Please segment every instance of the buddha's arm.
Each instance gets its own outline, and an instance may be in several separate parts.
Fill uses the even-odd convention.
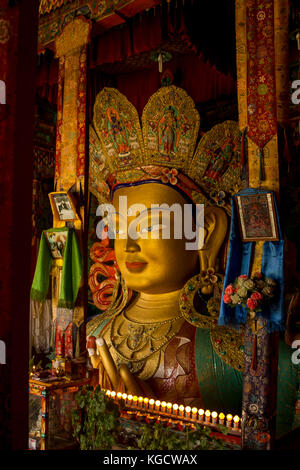
[[[87,343],[86,347],[92,364],[93,368],[97,368],[99,367],[100,359],[99,355],[97,355],[96,347],[96,339],[94,336],[90,336],[87,341]]]
[[[111,356],[108,348],[104,340],[101,336],[97,339],[92,336],[88,338],[87,347],[88,352],[93,368],[101,368],[101,364],[103,367],[111,381],[114,390],[117,390],[120,381],[120,377],[114,362]]]
[[[111,382],[114,390],[119,391],[125,391],[132,394],[138,396],[145,395],[152,397],[153,393],[147,385],[132,374],[129,370],[127,365],[122,363],[118,370],[110,353],[106,343],[103,337],[99,337],[96,341],[98,354],[101,358],[101,361],[105,371]]]
[[[120,375],[114,362],[108,348],[106,343],[103,337],[100,336],[96,341],[98,353],[105,370],[109,377],[111,382],[114,389],[115,390],[119,390],[120,384]]]
[[[88,350],[89,355],[93,368],[98,368],[101,361],[99,356],[97,355],[95,350],[90,348]]]
[[[107,373],[102,361],[101,356],[98,351],[98,346],[95,340],[93,345],[90,344],[86,345],[91,347],[87,347],[88,352],[92,365],[94,369],[98,369],[99,375],[99,384],[103,390],[104,389],[113,390],[113,389],[118,391],[118,389],[114,386],[113,385],[109,375]],[[88,342],[92,343],[91,342],[89,338]]]
[[[112,388],[116,391],[126,391],[128,393],[139,396],[143,395],[153,397],[155,396],[149,386],[134,376],[129,370],[126,364],[122,364],[118,370],[110,353],[104,338],[100,336],[97,340],[91,339],[88,340],[87,348],[93,367],[99,369],[99,382],[102,387],[106,388],[105,384],[110,383]]]
[[[149,386],[149,385],[132,374],[129,370],[126,364],[122,364],[120,367],[119,372],[122,380],[125,385],[125,388],[127,392],[137,396],[145,396],[157,399],[154,393]]]

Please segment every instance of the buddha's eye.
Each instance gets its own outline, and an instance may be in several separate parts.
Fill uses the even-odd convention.
[[[121,235],[125,233],[125,231],[120,228],[114,228],[116,229],[110,228],[110,233],[114,234],[115,237]]]
[[[164,228],[166,228],[166,226],[161,224],[156,224],[152,225],[148,227],[143,228],[141,231],[141,233],[154,232],[160,230]]]

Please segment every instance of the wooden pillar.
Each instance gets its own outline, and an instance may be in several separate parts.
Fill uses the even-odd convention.
[[[255,0],[236,0],[237,76],[238,86],[239,120],[240,129],[247,132],[249,181],[249,187],[269,189],[279,193],[279,162],[277,128],[277,122],[286,120],[287,103],[286,99],[289,88],[284,89],[287,82],[285,63],[287,56],[288,0],[277,0],[262,2]],[[257,368],[253,372],[251,365],[254,336],[249,326],[246,327],[245,342],[245,357],[242,414],[242,445],[244,449],[271,449],[274,445],[278,362],[278,333],[267,334],[266,322],[260,320],[261,329],[257,339]],[[263,242],[256,242],[251,270],[251,274],[261,270]],[[263,95],[267,95],[268,99],[263,100]],[[269,54],[273,44],[273,53]],[[264,62],[264,69],[260,66]]]
[[[85,176],[86,166],[86,145],[87,137],[86,132],[87,128],[86,117],[87,73],[87,50],[91,28],[91,22],[82,17],[80,17],[67,24],[62,32],[55,41],[56,55],[59,59],[57,126],[55,175],[56,191],[71,191],[76,201],[80,220],[74,221],[74,228],[80,243],[84,259],[84,273],[86,272],[86,249],[87,245],[86,236],[85,205],[82,200],[87,182]],[[82,287],[80,287],[73,316],[73,323],[79,328],[79,347],[78,354],[85,349],[85,305],[87,305],[87,283],[85,273]],[[58,222],[56,226],[63,226],[65,222]]]
[[[65,26],[64,30],[56,40],[56,55],[59,59],[59,80],[57,141],[56,148],[56,157],[55,180],[58,191],[62,190],[69,191],[75,184],[78,191],[81,182],[82,190],[84,190],[85,156],[86,114],[86,85],[87,63],[87,46],[89,39],[91,23],[83,18],[78,18]]]
[[[0,110],[0,192],[1,196],[0,209],[1,230],[0,235],[1,267],[0,278],[1,317],[0,326],[0,339],[5,345],[5,364],[0,363],[0,449],[28,449],[28,418],[29,316],[30,270],[32,185],[33,140],[34,106],[38,10],[38,2],[12,2],[8,0],[0,0],[0,80],[5,83],[5,105],[1,99]]]

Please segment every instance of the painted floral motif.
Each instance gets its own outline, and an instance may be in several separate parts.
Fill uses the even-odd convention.
[[[269,434],[272,426],[272,418],[276,405],[276,394],[273,395],[270,390],[270,382],[273,371],[272,366],[272,340],[266,329],[267,320],[263,319],[263,323],[264,327],[257,336],[257,367],[256,371],[252,371],[252,356],[254,337],[251,329],[248,325],[245,330],[245,352],[244,379],[247,385],[243,390],[243,422],[244,444],[245,448],[258,449],[268,449],[271,441],[266,439]]]
[[[76,167],[77,177],[83,177],[85,172],[85,118],[86,96],[86,52],[85,47],[81,49],[79,61],[80,65],[79,70],[78,91],[77,116],[78,127],[77,132],[77,158]]]
[[[262,10],[257,13],[257,17],[258,21],[263,21],[265,19],[265,15],[266,16],[264,11]]]
[[[178,180],[177,179],[178,172],[175,168],[169,169],[170,168],[165,168],[162,172],[161,181],[164,183],[170,183],[173,185],[177,184]]]
[[[218,279],[217,275],[215,275],[215,270],[212,268],[208,268],[208,269],[201,272],[201,276],[203,279],[203,283],[208,285],[217,283]]]
[[[254,103],[250,103],[248,106],[248,114],[251,115],[255,114],[256,112],[256,105]]]
[[[248,135],[261,150],[277,131],[277,122],[275,80],[275,70],[274,66],[275,58],[274,33],[274,8],[273,1],[269,0],[262,2],[258,11],[257,8],[257,2],[253,0],[247,1],[247,45],[248,57],[247,61],[248,91]],[[259,125],[262,120],[266,123],[263,130]],[[260,120],[257,119],[256,114],[258,108],[260,112]]]
[[[224,191],[213,191],[210,193],[210,197],[215,201],[217,205],[221,207],[225,205],[226,201],[225,202],[226,194]]]

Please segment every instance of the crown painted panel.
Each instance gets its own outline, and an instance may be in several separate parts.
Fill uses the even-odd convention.
[[[128,101],[126,97],[117,90],[112,88],[104,88],[97,96],[94,108],[94,126],[101,143],[103,153],[111,168],[115,171],[121,170],[137,166],[141,163],[143,152],[143,145],[142,136],[138,114],[134,106]]]
[[[196,109],[192,98],[182,89],[172,85],[167,87],[162,88],[152,95],[144,109],[142,117],[144,145],[145,146],[146,158],[148,164],[159,164],[178,168],[183,171],[188,168],[194,152],[198,134],[200,122],[200,117]]]

